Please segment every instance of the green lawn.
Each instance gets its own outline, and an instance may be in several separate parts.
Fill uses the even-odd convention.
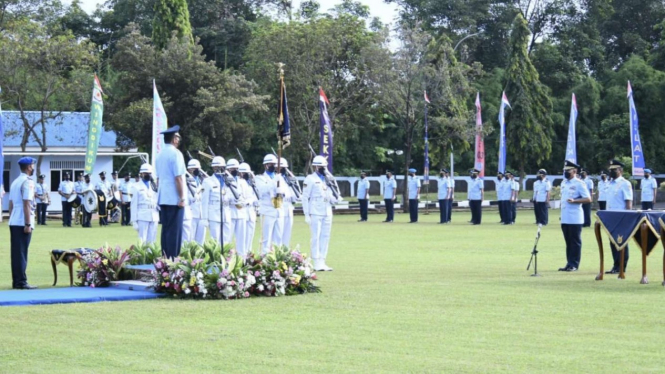
[[[563,241],[556,214],[544,229],[539,247],[541,279],[530,277],[526,269],[536,232],[532,211],[519,211],[516,226],[498,226],[498,213],[485,212],[482,226],[468,226],[469,213],[453,213],[453,225],[435,225],[437,214],[421,215],[421,224],[407,224],[408,216],[400,213],[393,224],[380,223],[384,216],[372,215],[369,223],[358,224],[355,216],[336,216],[328,264],[336,271],[319,274],[323,293],[281,298],[259,298],[236,301],[189,301],[167,300],[0,308],[0,372],[103,372],[116,373],[157,371],[202,372],[463,372],[661,372],[665,364],[661,339],[665,334],[662,322],[665,294],[661,283],[662,248],[658,247],[649,259],[651,285],[639,285],[639,252],[634,244],[626,281],[609,276],[602,282],[593,281],[598,268],[598,252],[591,228],[584,231],[582,266],[578,273],[560,273],[555,270],[565,264]],[[127,246],[136,240],[132,228],[64,229],[53,222],[34,233],[28,272],[30,282],[48,288],[52,280],[48,249],[99,245],[107,241]],[[4,223],[0,259],[0,289],[11,285],[7,227]],[[302,217],[297,217],[294,238],[307,251],[309,234]],[[60,265],[61,280],[65,278],[66,268]]]

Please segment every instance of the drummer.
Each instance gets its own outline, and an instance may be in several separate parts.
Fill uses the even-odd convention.
[[[100,203],[107,204],[110,199],[112,198],[111,193],[111,183],[106,180],[106,175],[105,171],[98,173],[101,181],[96,184],[95,190],[100,191],[104,196],[103,203],[101,200]],[[108,210],[99,208],[99,222],[100,226],[108,226]],[[103,210],[106,214],[101,214]]]
[[[91,228],[91,222],[92,212],[88,212],[84,203],[81,203],[80,207],[82,214],[82,227]],[[81,198],[83,201],[84,195],[82,194],[89,190],[93,190],[93,187],[90,181],[90,173],[84,175],[84,180],[81,184]]]
[[[77,195],[82,199],[82,194],[85,190],[84,174],[80,173],[76,173],[77,177],[77,181],[74,184],[74,188]],[[79,218],[82,214],[82,209],[80,205],[75,208],[75,224],[81,224],[84,222]]]

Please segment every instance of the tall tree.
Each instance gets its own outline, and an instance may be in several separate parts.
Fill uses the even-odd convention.
[[[169,42],[174,34],[178,40],[189,42],[190,44],[194,43],[187,1],[185,0],[157,0],[154,7],[155,14],[153,24],[153,32],[152,36],[153,42],[159,49],[164,48]]]
[[[528,47],[531,35],[526,21],[520,12],[514,19],[510,42],[511,50],[510,62],[507,71],[507,80],[506,91],[512,107],[507,117],[506,138],[509,157],[513,159],[519,168],[521,175],[524,176],[527,166],[535,165],[549,158],[552,150],[551,139],[553,135],[552,125],[552,103],[549,97],[547,87],[540,82],[539,76],[528,55]]]

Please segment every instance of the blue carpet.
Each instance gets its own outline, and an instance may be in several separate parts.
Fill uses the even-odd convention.
[[[33,305],[49,304],[72,303],[87,303],[107,301],[114,301],[137,300],[152,299],[166,296],[163,294],[158,294],[151,291],[134,291],[110,287],[104,288],[74,287],[69,287],[65,288],[57,288],[30,290],[14,290],[0,291],[0,306]]]
[[[155,270],[155,268],[154,264],[145,264],[143,265],[125,265],[124,268],[130,270],[137,270],[150,271]]]

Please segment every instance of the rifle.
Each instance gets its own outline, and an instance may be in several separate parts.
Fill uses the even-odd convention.
[[[336,180],[334,176],[329,172],[327,168],[324,168],[324,175],[326,183],[331,190],[333,194],[336,199],[340,199],[341,194]],[[311,144],[308,144],[309,148],[313,156],[318,156],[312,147]]]
[[[245,162],[243,157],[239,149],[236,146],[237,154],[238,152],[240,162],[243,163]]]
[[[289,186],[293,191],[297,199],[301,198],[302,192],[301,188],[295,176],[291,171],[290,168],[284,167],[284,171],[285,169],[287,176],[286,174],[285,180]],[[277,155],[275,152],[274,148],[270,147],[274,154]]]

